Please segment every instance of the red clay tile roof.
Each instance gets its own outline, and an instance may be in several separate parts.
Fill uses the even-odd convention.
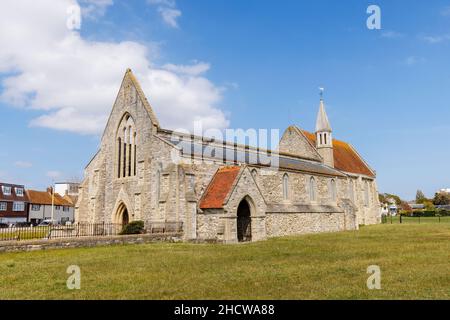
[[[205,192],[200,202],[200,209],[218,209],[223,207],[223,204],[233,185],[238,175],[240,170],[240,166],[226,166],[218,169]]]
[[[31,204],[50,205],[52,204],[52,197],[50,192],[44,191],[27,190],[26,192],[28,196],[29,201]],[[55,193],[54,200],[54,205],[63,206],[74,206],[70,202],[66,200],[57,193]]]
[[[78,197],[77,196],[73,196],[69,195],[65,194],[67,195],[64,195],[63,199],[70,203],[70,204],[75,205],[77,201]]]
[[[345,142],[339,140],[333,139],[334,160],[335,168],[342,171],[350,173],[361,174],[372,177],[376,177],[374,174],[361,158],[349,144]],[[316,135],[306,131],[303,131],[306,137],[315,145],[316,143]]]

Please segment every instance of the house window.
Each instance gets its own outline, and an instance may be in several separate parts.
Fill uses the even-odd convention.
[[[288,200],[289,196],[289,178],[287,174],[284,174],[283,179],[283,196],[284,200]]]
[[[0,202],[0,211],[7,211],[7,202]]]
[[[15,190],[16,195],[22,197],[23,197],[24,193],[24,189],[22,188],[20,188],[16,187]]]
[[[63,210],[64,212],[68,212],[69,211],[69,207],[67,206],[63,206]]]
[[[330,182],[330,196],[332,201],[336,201],[337,193],[336,186],[336,182],[333,178]]]
[[[6,186],[2,186],[2,193],[7,196],[11,195],[11,187]]]
[[[55,206],[55,210],[59,211],[60,209],[61,211],[61,206],[57,205],[59,206]]]
[[[40,209],[40,205],[38,204],[34,204],[31,206],[31,210],[34,211],[39,211]]]
[[[13,211],[17,212],[22,211],[24,211],[24,202],[14,202],[13,205]]]
[[[311,177],[309,183],[309,191],[310,201],[316,201],[316,182],[314,177]]]

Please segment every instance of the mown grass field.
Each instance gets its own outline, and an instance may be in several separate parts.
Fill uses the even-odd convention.
[[[183,243],[134,245],[0,254],[0,299],[450,299],[450,224],[444,224],[386,224],[361,228],[359,231],[280,238],[256,243],[232,245],[192,244]],[[81,269],[81,290],[68,290],[66,286],[67,277],[66,270],[69,265],[78,265]],[[381,290],[368,290],[366,284],[368,276],[366,272],[369,265],[378,265],[381,269]]]
[[[0,241],[13,240],[18,238],[23,240],[40,239],[46,238],[48,235],[51,227],[45,226],[38,226],[40,227],[28,228],[8,228],[0,229]],[[1,241],[0,244],[1,246]]]
[[[402,223],[406,224],[418,224],[427,223],[425,224],[434,223],[450,223],[450,216],[434,217],[416,217],[402,216],[401,219]],[[385,223],[390,224],[396,224],[400,223],[400,215],[393,217],[385,217]]]

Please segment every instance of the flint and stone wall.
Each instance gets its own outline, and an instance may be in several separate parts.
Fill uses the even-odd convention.
[[[222,210],[199,212],[198,203],[217,169],[225,164],[220,161],[199,161],[182,157],[175,147],[163,139],[166,134],[158,130],[131,80],[126,76],[116,100],[102,139],[100,150],[85,169],[85,178],[80,187],[79,198],[75,212],[75,220],[81,222],[118,222],[117,209],[122,205],[126,206],[130,220],[163,221],[182,221],[184,225],[184,239],[214,239],[229,242],[237,241],[236,229],[237,207],[243,198],[248,197],[252,213],[252,239],[256,241],[267,237],[316,232],[322,232],[355,229],[361,224],[379,223],[379,209],[376,184],[374,180],[359,176],[339,178],[335,176],[337,197],[334,201],[331,197],[330,186],[331,177],[313,174],[316,182],[316,199],[311,202],[309,186],[311,174],[247,167]],[[136,129],[136,176],[117,178],[118,155],[116,150],[118,125],[125,114],[129,114],[133,119]],[[296,130],[290,130],[280,143],[280,150],[308,158],[320,160],[320,156]],[[350,201],[350,214],[338,209],[333,212],[320,212],[321,206],[330,206],[339,207],[343,201]],[[283,177],[286,172],[289,177],[288,199],[283,198]],[[267,207],[275,204],[284,206],[287,210],[281,213],[267,212]],[[310,212],[297,212],[292,208],[299,205],[309,205],[317,209]],[[172,162],[174,153],[180,157],[179,162]],[[365,199],[367,185],[369,201]],[[352,180],[353,187],[349,188]]]

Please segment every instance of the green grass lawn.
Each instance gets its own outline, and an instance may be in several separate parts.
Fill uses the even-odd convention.
[[[402,223],[406,224],[406,223],[410,224],[435,223],[450,223],[450,216],[434,217],[415,217],[403,216],[402,219]],[[396,216],[394,217],[386,217],[385,223],[389,224],[393,224],[400,223],[400,216]]]
[[[386,224],[361,228],[360,231],[310,235],[273,239],[256,243],[232,245],[194,244],[181,243],[133,245],[0,254],[0,299],[232,299],[450,299],[450,224],[414,224],[394,225]],[[378,265],[381,269],[381,290],[368,290],[366,286],[367,275],[366,270],[369,265]],[[68,265],[78,265],[81,269],[81,290],[70,291],[66,287]]]
[[[28,228],[16,228],[8,229],[10,228],[0,229],[0,241],[14,240],[18,238],[22,240],[42,239],[47,237],[49,233],[50,227],[46,226],[38,226],[40,227]],[[1,241],[0,244],[1,247]]]

